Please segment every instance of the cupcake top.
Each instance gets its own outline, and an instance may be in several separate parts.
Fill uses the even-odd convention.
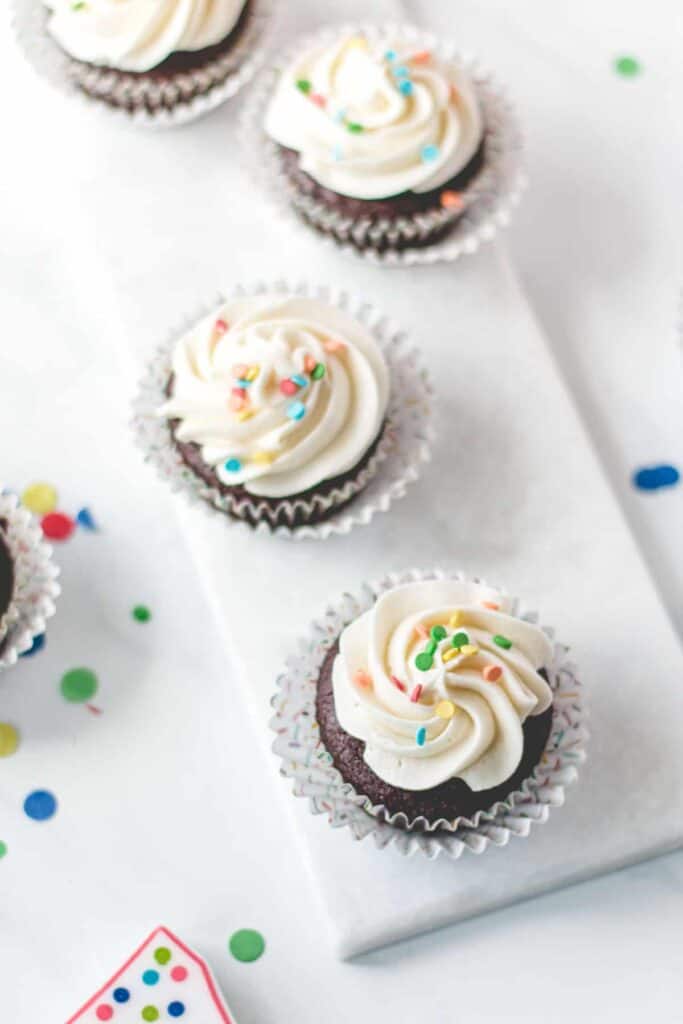
[[[455,580],[427,580],[399,586],[380,596],[373,608],[349,625],[341,634],[339,653],[332,668],[336,716],[344,731],[365,742],[364,759],[377,776],[390,785],[413,791],[429,789],[455,777],[464,780],[475,792],[500,785],[515,772],[522,757],[524,742],[522,726],[528,716],[541,714],[552,704],[552,691],[538,670],[551,665],[553,648],[541,628],[511,616],[509,599],[485,585]]]
[[[170,396],[158,414],[175,422],[175,440],[200,445],[202,458],[224,485],[242,485],[251,494],[276,498],[294,495],[353,469],[380,434],[388,405],[389,381],[386,363],[372,335],[356,320],[328,304],[310,298],[272,295],[228,300],[178,341],[173,357]]]
[[[157,66],[173,53],[180,51],[196,51],[220,42],[230,33],[239,19],[245,0],[128,0],[42,0],[50,11],[48,27],[50,33],[63,49],[78,60],[131,72],[144,72]]]
[[[10,606],[14,589],[14,570],[13,561],[6,540],[7,520],[0,517],[0,644],[4,638],[6,630],[6,614]]]
[[[464,169],[482,142],[483,126],[478,102],[470,79],[459,66],[399,40],[370,41],[363,36],[345,36],[331,45],[319,43],[300,55],[282,75],[266,116],[266,131],[277,143],[299,153],[300,167],[320,184],[342,195],[366,200],[387,198],[408,192],[424,193],[440,188]]]

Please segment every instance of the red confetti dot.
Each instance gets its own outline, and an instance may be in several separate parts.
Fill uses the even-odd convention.
[[[105,1004],[101,1004],[96,1011],[96,1016],[99,1021],[109,1021],[113,1016],[113,1010],[110,1005]]]
[[[279,387],[281,392],[286,395],[291,396],[295,394],[298,389],[296,384],[292,380],[285,378],[280,381]]]
[[[184,981],[187,977],[188,972],[186,968],[182,966],[177,966],[172,969],[171,973],[171,977],[174,981],[179,982]]]
[[[60,541],[68,539],[74,531],[75,527],[75,523],[68,515],[58,512],[54,512],[46,515],[42,518],[41,523],[42,530],[44,535],[51,540]]]

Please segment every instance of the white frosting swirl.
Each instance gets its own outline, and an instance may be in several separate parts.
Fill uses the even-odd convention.
[[[487,586],[452,580],[414,582],[394,588],[380,597],[373,608],[353,622],[341,633],[339,653],[332,668],[336,715],[344,731],[365,742],[364,760],[384,782],[409,790],[425,790],[458,776],[474,791],[485,790],[501,784],[515,772],[522,757],[524,742],[522,726],[527,716],[540,714],[552,704],[552,690],[537,670],[552,663],[552,645],[540,628],[509,615],[507,599]],[[426,651],[432,627],[440,627],[431,669],[420,670],[415,659]],[[453,635],[465,634],[469,647],[454,648]],[[494,637],[511,642],[509,647],[500,646]],[[499,610],[484,605],[492,602]]]
[[[205,319],[179,341],[173,357],[173,396],[159,411],[164,418],[179,419],[176,439],[200,444],[203,459],[226,485],[243,484],[251,494],[286,498],[354,468],[378,436],[386,413],[389,391],[388,370],[378,346],[365,328],[351,317],[322,302],[302,297],[265,296],[230,300]]]
[[[42,0],[51,12],[48,28],[50,33],[64,50],[78,60],[128,71],[141,72],[154,68],[171,54],[180,51],[195,51],[218,43],[228,35],[239,19],[245,0],[79,0]]]
[[[462,170],[475,154],[483,135],[482,119],[473,86],[461,68],[399,42],[370,43],[363,37],[346,37],[330,47],[319,45],[300,56],[282,75],[266,116],[266,132],[280,144],[298,152],[301,168],[319,183],[339,194],[362,199],[382,199],[410,191],[423,193],[440,187]]]

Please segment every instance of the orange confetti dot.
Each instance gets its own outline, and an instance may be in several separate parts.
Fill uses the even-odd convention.
[[[483,668],[482,674],[484,679],[489,682],[495,682],[502,676],[502,669],[498,666],[490,665]]]
[[[418,64],[426,64],[430,62],[432,58],[431,52],[427,50],[423,50],[416,53],[410,58],[411,63]]]
[[[233,376],[237,379],[246,379],[246,375],[249,371],[249,366],[246,364],[237,364],[232,367],[232,372]]]
[[[500,611],[500,606],[498,603],[491,601],[481,601],[482,606],[490,610],[496,611]]]

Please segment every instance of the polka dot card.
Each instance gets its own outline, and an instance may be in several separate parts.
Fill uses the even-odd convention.
[[[150,1022],[188,1024],[237,1024],[221,996],[207,964],[166,928],[158,927],[118,971],[66,1024],[80,1024],[144,1024]]]

